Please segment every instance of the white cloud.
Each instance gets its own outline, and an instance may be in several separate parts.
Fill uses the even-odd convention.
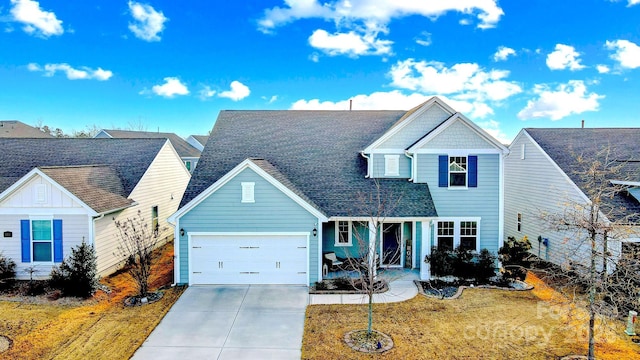
[[[613,54],[609,56],[619,63],[621,67],[626,68],[632,69],[640,67],[640,46],[634,43],[627,40],[617,40],[615,41],[606,41],[605,47],[610,50],[614,50],[616,52]]]
[[[497,24],[504,12],[498,5],[496,0],[472,1],[409,1],[387,0],[341,0],[325,1],[321,3],[317,0],[284,0],[284,7],[276,7],[265,10],[264,17],[258,21],[260,31],[270,32],[275,28],[300,19],[317,18],[332,21],[340,25],[352,24],[356,22],[373,24],[377,27],[385,27],[392,19],[416,15],[422,16],[433,19],[452,11],[468,15],[474,15],[479,19],[478,28],[492,28]]]
[[[162,97],[171,98],[177,95],[188,95],[189,91],[185,84],[184,84],[176,77],[165,77],[164,79],[165,83],[161,85],[156,85],[152,87],[152,92]],[[147,93],[144,90],[140,93]]]
[[[359,34],[353,31],[346,33],[341,33],[329,34],[326,30],[318,29],[309,37],[309,45],[320,50],[331,56],[342,55],[347,55],[353,57],[364,55],[378,55],[391,53],[391,47],[392,41],[376,39],[377,33],[372,32],[363,34]]]
[[[608,73],[610,72],[610,68],[606,65],[600,64],[596,66],[596,69],[599,73],[604,74]]]
[[[478,122],[475,123],[492,136],[503,144],[509,144],[511,141],[507,136],[500,128],[500,122],[493,120],[484,121]]]
[[[38,1],[30,0],[10,0],[13,6],[11,10],[14,20],[26,25],[22,28],[25,32],[46,38],[52,35],[60,35],[64,33],[61,20],[58,20],[54,12],[46,11],[42,10]]]
[[[422,46],[430,46],[432,42],[431,35],[431,33],[424,31],[422,33],[421,31],[420,37],[416,38],[416,43]]]
[[[234,101],[238,101],[243,99],[250,95],[250,88],[238,81],[232,81],[230,85],[231,90],[220,92],[218,95],[219,97],[228,98]]]
[[[111,71],[102,69],[102,68],[93,69],[83,66],[79,68],[74,68],[65,63],[53,64],[46,64],[42,67],[34,62],[27,65],[27,70],[35,72],[43,72],[45,76],[50,77],[55,75],[55,73],[59,71],[64,73],[69,80],[87,80],[92,79],[101,81],[105,81],[111,78],[113,74]]]
[[[555,50],[547,55],[546,63],[548,67],[552,70],[559,70],[568,69],[572,71],[583,69],[585,66],[581,64],[579,59],[580,53],[576,52],[574,47],[572,46],[561,44],[556,44]]]
[[[211,89],[211,87],[207,85],[205,85],[199,92],[199,97],[201,100],[205,100],[212,97],[216,94],[216,91]]]
[[[157,11],[149,5],[131,1],[128,4],[132,16],[135,22],[129,23],[129,29],[133,32],[136,37],[146,41],[159,41],[162,39],[157,35],[164,30],[164,23],[168,20],[161,11]]]
[[[517,52],[513,49],[505,46],[501,46],[497,49],[496,53],[493,56],[494,61],[505,61],[510,56],[515,56]]]
[[[584,82],[580,80],[572,80],[565,84],[560,84],[554,91],[547,86],[539,84],[535,86],[534,91],[538,96],[536,99],[528,101],[527,106],[516,115],[521,119],[544,118],[549,118],[552,120],[559,120],[567,116],[574,114],[579,114],[588,111],[597,111],[599,107],[599,102],[604,96],[593,93],[588,93]]]
[[[523,91],[517,83],[504,80],[510,73],[505,70],[495,70],[485,71],[476,63],[464,63],[456,64],[449,68],[438,62],[415,61],[411,58],[404,61],[400,61],[393,65],[389,73],[392,80],[391,85],[399,88],[435,94],[452,95],[454,98],[479,102],[490,101],[500,101]]]
[[[631,6],[640,4],[640,0],[628,0],[628,4],[629,8]]]
[[[405,94],[398,90],[393,90],[388,92],[376,92],[369,94],[360,94],[345,100],[333,101],[322,101],[319,99],[313,99],[309,100],[301,99],[295,102],[291,106],[291,110],[349,110],[351,101],[352,110],[408,110],[429,99],[433,95],[427,95],[416,93]],[[477,114],[484,114],[488,109],[481,103],[475,103],[446,97],[448,96],[439,95],[440,98],[457,111],[468,115],[472,117],[481,117]]]

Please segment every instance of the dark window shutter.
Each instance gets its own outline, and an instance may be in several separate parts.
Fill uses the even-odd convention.
[[[28,263],[31,261],[30,252],[31,254],[30,243],[30,220],[21,220],[21,259],[23,263]]]
[[[58,262],[58,263],[63,261],[63,243],[62,224],[62,220],[57,220],[53,219],[53,242],[54,258],[54,262]]]
[[[448,187],[448,156],[446,155],[440,155],[439,158],[439,187]]]
[[[468,187],[477,187],[477,163],[478,159],[477,156],[468,156]]]

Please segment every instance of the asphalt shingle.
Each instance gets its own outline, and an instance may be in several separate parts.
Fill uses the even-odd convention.
[[[101,130],[109,134],[112,138],[121,139],[143,138],[148,139],[169,139],[178,154],[181,158],[188,157],[194,157],[196,158],[200,156],[200,151],[192,146],[185,140],[174,133],[173,133],[138,131],[120,130],[105,130]]]

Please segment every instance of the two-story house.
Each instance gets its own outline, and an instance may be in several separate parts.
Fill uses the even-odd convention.
[[[422,278],[429,278],[429,267],[423,260],[433,246],[452,248],[459,246],[474,250],[485,248],[496,253],[502,242],[503,197],[502,188],[503,159],[508,150],[467,118],[435,97],[409,111],[221,111],[177,212],[168,219],[175,225],[175,282],[192,284],[311,284],[323,278],[323,253],[335,253],[337,257],[358,256],[373,246],[382,267],[419,268]]]

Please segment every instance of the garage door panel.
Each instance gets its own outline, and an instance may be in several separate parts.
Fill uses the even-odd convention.
[[[196,235],[191,238],[190,256],[191,264],[190,284],[307,284],[308,259],[307,236],[297,235],[213,235]]]

